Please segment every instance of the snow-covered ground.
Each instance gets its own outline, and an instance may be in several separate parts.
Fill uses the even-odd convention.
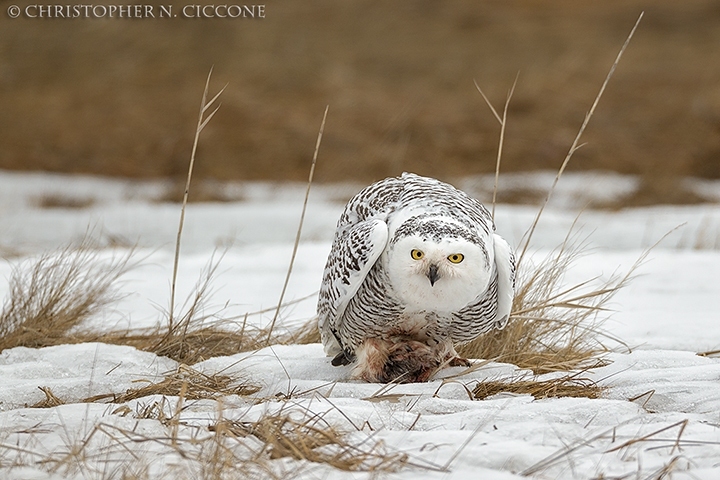
[[[467,392],[481,379],[514,377],[524,373],[511,365],[491,363],[451,380],[389,387],[347,381],[348,370],[330,366],[319,345],[277,346],[246,354],[208,359],[191,367],[206,374],[223,373],[262,388],[251,398],[233,396],[222,399],[222,417],[248,423],[267,413],[287,409],[298,415],[313,412],[362,447],[381,442],[387,452],[407,452],[411,464],[389,478],[624,478],[720,479],[720,359],[695,354],[720,349],[720,207],[716,204],[579,212],[590,201],[625,194],[635,186],[634,178],[592,173],[564,177],[531,242],[533,258],[541,258],[562,243],[574,221],[585,252],[567,273],[566,281],[572,284],[598,277],[598,282],[628,270],[646,250],[667,235],[649,254],[633,281],[614,298],[605,329],[631,347],[607,355],[611,363],[586,375],[607,387],[601,399],[570,398],[535,400],[530,396],[499,395],[483,401],[469,400]],[[128,347],[82,343],[37,349],[15,348],[0,353],[0,478],[121,478],[126,468],[153,478],[208,478],[190,453],[166,442],[169,428],[156,420],[137,418],[136,412],[160,399],[151,397],[117,405],[73,403],[94,395],[123,392],[144,382],[156,381],[179,366],[174,361]],[[163,183],[0,172],[0,255],[0,275],[7,280],[13,267],[42,251],[61,247],[88,234],[123,249],[135,244],[140,265],[121,278],[122,300],[87,322],[102,331],[156,325],[168,303],[179,205],[154,201],[163,196]],[[276,307],[286,274],[302,206],[305,185],[256,183],[222,186],[235,202],[188,205],[179,269],[178,299],[185,299],[214,255],[220,266],[212,281],[213,295],[208,309],[222,308],[225,317]],[[300,325],[314,314],[315,297],[335,225],[344,201],[362,185],[313,186],[302,237],[285,301],[301,300],[282,310],[283,325]],[[220,414],[217,401],[188,401],[179,416],[178,438],[202,437]],[[498,205],[495,217],[499,232],[516,246],[536,215],[536,206]],[[340,472],[324,465],[285,460],[274,460],[275,472],[294,472],[299,465],[307,478],[366,478],[372,474]],[[67,404],[47,409],[25,408],[46,398],[38,387],[46,387]],[[522,181],[541,186],[551,183],[553,175],[541,174],[529,177],[501,177],[510,186]],[[708,197],[720,197],[720,184],[699,183]],[[257,325],[268,324],[273,312],[248,317]],[[85,208],[40,208],[45,204],[86,204]],[[468,187],[493,183],[483,178],[465,180]],[[72,460],[58,461],[69,454],[85,467],[73,471]],[[171,415],[178,398],[165,403]],[[7,296],[8,284],[1,282],[0,295]],[[459,374],[458,368],[444,371],[443,376]]]

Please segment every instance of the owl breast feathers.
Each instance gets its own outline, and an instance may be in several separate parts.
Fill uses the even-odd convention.
[[[321,337],[326,353],[333,358],[333,365],[353,364],[352,377],[373,382],[402,382],[425,381],[441,368],[450,365],[469,365],[468,361],[458,357],[454,347],[469,342],[493,328],[503,328],[509,317],[514,293],[515,263],[512,251],[506,241],[496,234],[491,216],[482,204],[449,184],[405,172],[401,177],[389,178],[366,187],[349,201],[340,218],[324,272],[317,309]]]

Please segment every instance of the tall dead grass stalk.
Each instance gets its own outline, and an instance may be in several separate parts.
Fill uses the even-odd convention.
[[[522,249],[517,261],[518,269],[522,263],[540,218],[551,197],[556,186],[575,152],[581,147],[580,140],[611,78],[644,15],[642,11],[621,48],[588,112],[585,117],[583,122],[560,168],[557,173],[552,185],[539,209],[537,214],[530,228],[524,237],[524,242],[521,240]]]
[[[477,89],[501,126],[496,162],[495,174],[493,190],[491,216],[494,221],[495,215],[495,209],[498,189],[500,169],[507,119],[508,108],[518,80],[519,71],[512,86],[507,95],[503,110],[502,119],[487,97],[479,86],[475,80],[474,83]]]
[[[219,105],[205,117],[206,110],[210,109],[228,85],[225,85],[208,103],[207,99],[210,81],[213,69],[211,66],[206,82],[201,102],[200,110],[194,138],[183,197],[180,217],[176,241],[171,286],[171,294],[169,310],[169,329],[172,330],[174,318],[174,310],[176,287],[181,240],[190,186],[195,162],[195,158],[200,134],[205,127],[217,112],[221,105]]]
[[[314,175],[315,168],[329,108],[328,104],[325,109],[323,117],[318,134],[312,161],[306,190],[301,214],[289,266],[275,313],[268,329],[267,344],[270,344],[271,337],[282,306],[284,298],[291,274],[298,248],[308,202],[310,190]]]
[[[141,331],[127,332],[109,332],[96,335],[93,340],[108,343],[129,345],[142,350],[171,358],[179,362],[189,365],[217,356],[227,356],[260,348],[266,344],[269,329],[247,325],[247,314],[240,324],[223,316],[223,308],[213,308],[208,304],[213,294],[212,285],[216,273],[222,261],[223,255],[218,258],[212,257],[180,310],[176,310],[175,321]]]

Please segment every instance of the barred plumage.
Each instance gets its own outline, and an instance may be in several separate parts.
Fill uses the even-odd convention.
[[[334,357],[333,365],[356,363],[352,376],[370,381],[425,381],[438,369],[447,364],[467,364],[467,360],[458,358],[453,346],[469,342],[493,328],[502,328],[507,321],[512,303],[515,275],[514,257],[508,244],[497,234],[489,212],[481,203],[446,183],[405,172],[401,177],[389,178],[366,187],[349,201],[338,222],[334,241],[325,269],[317,307],[321,337],[327,354]]]

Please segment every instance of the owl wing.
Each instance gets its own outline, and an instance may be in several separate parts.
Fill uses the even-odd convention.
[[[497,312],[494,324],[495,328],[502,329],[507,323],[511,312],[514,295],[515,281],[515,259],[512,250],[507,242],[497,234],[493,234],[494,252],[495,262],[497,274]]]
[[[388,238],[388,228],[386,223],[379,219],[368,219],[343,228],[337,232],[325,270],[318,301],[318,319],[322,342],[326,353],[330,356],[338,355],[342,349],[338,333],[345,309],[364,281],[368,273],[385,249]]]

